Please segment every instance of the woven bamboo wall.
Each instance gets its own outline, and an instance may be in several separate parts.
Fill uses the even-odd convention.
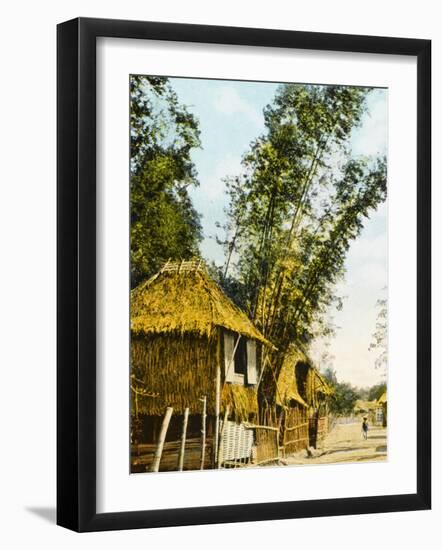
[[[309,443],[309,426],[307,410],[305,407],[295,407],[287,410],[285,414],[283,437],[284,452],[286,456],[297,452],[306,448]]]
[[[278,431],[277,429],[273,429],[261,427],[255,427],[256,449],[256,461],[258,465],[267,462],[279,460],[279,442]]]
[[[226,461],[239,460],[245,461],[251,458],[253,439],[253,430],[246,428],[243,424],[239,424],[228,420],[226,426],[223,430],[223,436],[220,448],[220,464]]]

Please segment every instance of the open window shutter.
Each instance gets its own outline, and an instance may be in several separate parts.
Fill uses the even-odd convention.
[[[247,374],[248,384],[257,384],[258,380],[257,372],[256,349],[256,342],[253,340],[247,340]]]
[[[233,357],[234,347],[234,338],[233,334],[224,331],[224,350],[225,372],[225,380],[228,382],[233,382],[235,369],[234,368],[234,361]]]

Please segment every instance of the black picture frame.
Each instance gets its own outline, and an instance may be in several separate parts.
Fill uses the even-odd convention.
[[[57,524],[78,532],[280,519],[419,510],[429,509],[431,505],[431,354],[430,273],[431,179],[431,41],[417,39],[345,35],[261,29],[80,18],[58,24],[57,33],[58,58],[57,63],[58,214],[57,269],[58,286],[57,293]],[[201,43],[294,48],[343,52],[389,54],[417,57],[417,383],[417,493],[366,497],[234,505],[108,513],[96,513],[96,291],[96,57],[96,41],[98,37],[145,39]]]

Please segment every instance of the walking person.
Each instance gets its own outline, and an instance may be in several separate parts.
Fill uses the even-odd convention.
[[[368,424],[367,417],[365,417],[363,418],[362,427],[362,436],[366,441],[368,437]]]

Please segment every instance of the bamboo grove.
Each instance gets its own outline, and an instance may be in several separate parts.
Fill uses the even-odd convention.
[[[369,89],[304,85],[282,85],[273,101],[264,111],[266,132],[255,140],[243,158],[241,174],[226,180],[230,200],[224,245],[226,250],[226,262],[220,277],[225,290],[246,311],[259,329],[283,354],[293,342],[304,347],[319,333],[331,330],[324,320],[324,314],[331,305],[341,306],[340,297],[335,295],[335,285],[343,275],[345,258],[351,242],[360,234],[365,220],[386,198],[386,158],[365,158],[352,156],[349,141],[354,129],[359,127],[364,112]]]

